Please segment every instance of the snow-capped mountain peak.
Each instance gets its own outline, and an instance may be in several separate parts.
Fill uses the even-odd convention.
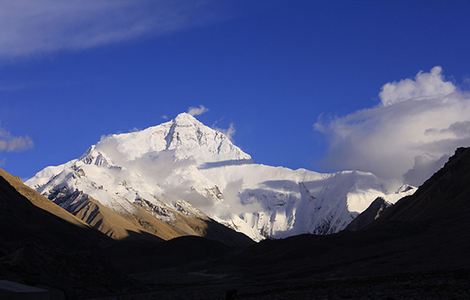
[[[175,160],[193,160],[197,163],[218,162],[222,161],[245,160],[251,159],[251,156],[243,152],[239,147],[235,146],[225,134],[221,132],[204,125],[194,117],[187,113],[181,113],[174,119],[157,126],[150,127],[141,131],[122,134],[116,134],[104,137],[96,146],[96,150],[104,152],[114,152],[120,156],[124,156],[126,160],[133,160],[150,153],[169,152],[173,153]]]
[[[26,182],[26,183],[68,210],[73,209],[78,205],[75,200],[77,193],[90,196],[104,206],[128,214],[135,214],[136,206],[150,210],[155,217],[166,222],[177,222],[176,212],[197,216],[206,215],[227,226],[244,233],[256,240],[268,237],[282,237],[303,233],[327,234],[341,230],[357,215],[368,207],[373,200],[380,196],[395,202],[402,194],[387,195],[380,179],[370,173],[352,171],[323,174],[302,169],[296,170],[280,167],[274,167],[252,163],[250,156],[234,145],[226,135],[205,125],[189,114],[182,113],[172,120],[140,131],[106,136],[90,148],[81,158],[56,167],[48,167]],[[407,189],[406,194],[415,191]]]
[[[179,114],[170,122],[172,122],[181,126],[190,126],[194,125],[199,126],[205,126],[205,125],[192,115],[188,113],[184,112]]]

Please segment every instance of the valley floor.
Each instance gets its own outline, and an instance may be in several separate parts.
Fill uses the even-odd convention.
[[[154,281],[152,285],[148,286],[149,291],[130,295],[119,295],[118,299],[128,300],[133,299],[214,299],[287,299],[382,299],[424,299],[428,300],[439,299],[470,299],[470,270],[459,270],[452,272],[408,274],[390,276],[355,278],[328,280],[316,280],[300,282],[290,282],[243,283],[243,280],[227,280],[223,278],[216,279],[204,274],[160,273],[141,274],[137,276],[140,280]],[[99,299],[116,299],[111,297]]]

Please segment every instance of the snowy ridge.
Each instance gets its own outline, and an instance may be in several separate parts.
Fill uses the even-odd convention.
[[[329,234],[343,229],[356,216],[363,211],[379,196],[390,202],[395,202],[404,195],[414,192],[414,188],[387,195],[382,183],[377,177],[370,173],[351,171],[323,174],[302,169],[298,170],[255,164],[249,155],[236,146],[222,133],[206,126],[189,114],[183,113],[171,121],[139,131],[123,134],[111,135],[103,138],[80,158],[56,167],[49,167],[38,173],[26,183],[51,199],[63,199],[64,195],[78,191],[91,196],[105,206],[120,212],[133,213],[136,204],[151,205],[155,217],[168,222],[173,222],[171,211],[175,210],[190,215],[206,215],[223,224],[258,240],[268,237],[283,237],[303,233]],[[73,203],[61,202],[65,209]]]

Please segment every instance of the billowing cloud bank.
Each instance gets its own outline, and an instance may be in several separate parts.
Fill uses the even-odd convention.
[[[442,166],[450,155],[460,146],[470,146],[470,94],[460,90],[451,82],[444,79],[441,67],[436,66],[429,72],[419,72],[414,79],[404,79],[397,82],[388,83],[383,86],[379,95],[382,102],[375,107],[358,111],[348,115],[334,119],[326,123],[318,122],[314,125],[316,129],[326,134],[329,140],[329,150],[325,163],[330,167],[341,169],[356,169],[373,172],[383,178],[396,180],[415,185],[420,184]]]

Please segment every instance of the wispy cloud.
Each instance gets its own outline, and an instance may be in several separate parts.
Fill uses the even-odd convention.
[[[228,128],[226,128],[214,127],[214,129],[219,131],[225,134],[229,139],[233,141],[233,138],[236,132],[236,129],[234,123],[230,123]]]
[[[35,145],[34,144],[32,140],[29,136],[14,136],[9,132],[4,129],[0,129],[0,151],[9,152],[14,152],[26,150],[31,148]]]
[[[448,157],[458,146],[470,146],[470,96],[467,92],[460,90],[451,82],[445,79],[441,67],[435,67],[429,72],[420,72],[412,79],[406,79],[385,84],[382,88],[379,96],[381,101],[377,106],[355,112],[351,114],[324,122],[320,120],[314,125],[315,129],[325,133],[329,139],[329,151],[325,162],[327,166],[338,169],[344,168],[371,171],[384,178],[397,179],[416,185],[420,184],[442,166]]]
[[[192,1],[175,0],[171,1],[153,0],[104,0],[82,1],[68,0],[64,1],[46,0],[0,0],[0,57],[7,58],[40,54],[61,50],[79,50],[133,39],[138,37],[164,34],[185,28],[215,21],[214,14],[206,14],[207,7],[211,1],[196,0]]]
[[[196,107],[192,107],[192,106],[188,108],[187,113],[193,116],[196,116],[201,115],[209,111],[209,109],[203,105],[200,105]]]

